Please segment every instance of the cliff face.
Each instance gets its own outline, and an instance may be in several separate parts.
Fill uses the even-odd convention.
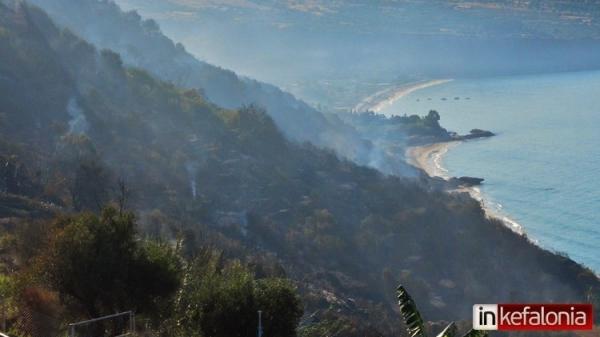
[[[98,49],[67,31],[59,29],[42,10],[21,5],[0,8],[0,83],[3,89],[0,93],[0,156],[3,166],[19,167],[19,179],[15,179],[15,169],[0,171],[3,180],[13,185],[2,189],[3,223],[45,216],[46,212],[71,212],[75,210],[96,210],[99,204],[115,201],[117,181],[125,180],[133,194],[130,205],[139,215],[146,232],[170,240],[183,231],[196,237],[197,245],[213,245],[247,262],[257,258],[270,260],[298,284],[312,325],[324,327],[342,320],[352,326],[379,331],[386,335],[402,335],[393,292],[399,282],[408,287],[428,319],[469,319],[472,303],[518,301],[585,301],[588,292],[600,289],[600,281],[589,271],[568,258],[542,250],[496,221],[486,219],[479,204],[466,195],[450,195],[429,190],[414,180],[384,175],[377,171],[340,159],[332,152],[287,141],[268,114],[258,108],[226,109],[216,106],[194,90],[184,89],[157,79],[143,70],[126,67],[117,53]]]

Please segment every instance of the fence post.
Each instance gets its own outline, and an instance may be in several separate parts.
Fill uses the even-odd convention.
[[[135,335],[136,331],[134,330],[136,329],[135,324],[135,315],[133,311],[131,311],[130,314],[130,329],[132,333],[132,335]]]
[[[6,304],[4,300],[2,300],[2,316],[1,320],[2,330],[3,332],[6,331]]]

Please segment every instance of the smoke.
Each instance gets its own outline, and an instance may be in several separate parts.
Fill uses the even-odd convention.
[[[243,236],[246,237],[248,234],[248,214],[247,210],[243,210],[245,211],[240,212],[239,217],[240,230]]]
[[[188,176],[191,194],[193,199],[196,199],[197,195],[197,183],[196,179],[197,167],[198,166],[197,162],[192,161],[186,163],[185,166]]]
[[[85,134],[87,131],[89,126],[85,116],[75,97],[71,97],[68,102],[67,107],[67,111],[71,119],[69,121],[69,132],[73,134]]]
[[[241,211],[217,211],[215,215],[216,215],[216,224],[223,228],[231,227],[232,228],[238,228],[242,236],[247,237],[249,230],[248,210],[243,210]]]
[[[407,145],[388,142],[380,140],[375,140],[373,149],[370,152],[366,161],[366,165],[387,174],[411,178],[415,178],[419,177],[420,173],[416,168],[409,164],[408,164],[403,151],[399,151],[398,149],[405,149]]]

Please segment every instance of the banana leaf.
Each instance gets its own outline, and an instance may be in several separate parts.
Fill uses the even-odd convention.
[[[414,301],[410,296],[403,286],[400,285],[397,289],[398,304],[400,308],[401,314],[404,320],[408,333],[410,337],[426,337],[424,329],[424,323],[422,318],[418,310]]]
[[[463,337],[486,337],[488,336],[488,332],[487,331],[479,330],[474,330],[472,329],[466,333]]]
[[[451,322],[444,330],[437,335],[437,337],[455,337],[457,332],[457,330],[456,326],[454,322]]]

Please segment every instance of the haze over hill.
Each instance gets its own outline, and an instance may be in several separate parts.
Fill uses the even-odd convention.
[[[408,81],[418,78],[454,77],[561,71],[596,68],[600,66],[598,3],[594,1],[314,1],[281,1],[137,0],[117,0],[124,8],[139,10],[142,15],[156,19],[169,36],[185,44],[192,53],[207,61],[280,86],[307,100],[334,108],[347,108],[370,92],[376,91],[382,84]]]
[[[164,35],[154,20],[141,18],[136,12],[124,12],[111,1],[83,1],[74,3],[70,0],[31,0],[52,14],[57,21],[103,48],[107,48],[120,52],[125,63],[137,67],[145,68],[162,79],[186,87],[192,87],[201,91],[206,98],[223,107],[234,108],[253,104],[263,107],[289,139],[300,142],[308,142],[315,145],[335,150],[337,154],[361,164],[371,166],[388,173],[410,176],[415,176],[419,173],[404,161],[404,151],[407,145],[419,142],[419,138],[415,136],[447,137],[447,132],[438,126],[432,129],[418,127],[409,127],[392,135],[393,141],[380,141],[381,136],[392,132],[360,132],[361,128],[346,122],[331,112],[319,111],[310,105],[273,85],[240,76],[233,72],[196,59],[180,44],[176,44]]]

